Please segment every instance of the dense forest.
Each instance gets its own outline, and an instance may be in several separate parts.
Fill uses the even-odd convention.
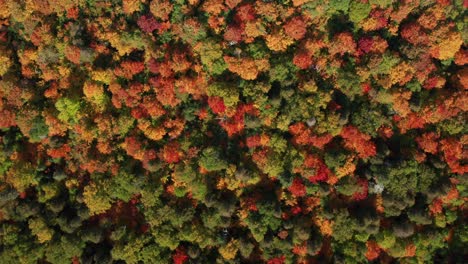
[[[289,264],[328,263],[464,263],[468,257],[467,199],[468,195],[468,99],[467,0],[34,0],[0,0],[0,263],[104,264],[169,263],[177,264],[244,263]]]

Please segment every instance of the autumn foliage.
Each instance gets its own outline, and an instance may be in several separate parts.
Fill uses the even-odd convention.
[[[466,221],[468,141],[466,121],[468,109],[468,57],[466,23],[468,1],[428,0],[295,0],[289,1],[205,0],[98,0],[0,0],[0,263],[271,263],[466,263]]]
[[[345,141],[345,146],[351,150],[356,151],[361,158],[365,158],[373,156],[376,154],[376,148],[374,144],[371,140],[371,137],[367,135],[362,133],[355,127],[352,126],[348,126],[343,128],[340,135]]]

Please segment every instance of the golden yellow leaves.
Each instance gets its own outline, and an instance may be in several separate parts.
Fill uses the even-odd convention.
[[[102,86],[95,83],[90,82],[86,82],[83,87],[83,92],[86,97],[86,98],[90,99],[94,97],[96,97],[103,94],[103,88]]]
[[[11,65],[11,63],[10,59],[7,55],[3,54],[0,53],[0,76],[4,75],[8,70]]]
[[[231,9],[233,9],[239,4],[243,1],[241,0],[225,0],[225,4]]]
[[[333,223],[331,221],[321,217],[315,217],[313,220],[315,224],[316,225],[318,226],[321,233],[325,236],[331,236],[333,232],[332,225],[333,227]]]
[[[455,54],[460,48],[463,43],[463,40],[459,32],[451,31],[438,43],[431,46],[431,53],[433,57],[438,59],[441,60],[446,60],[454,57]]]
[[[107,39],[110,43],[111,45],[117,49],[119,55],[122,56],[129,53],[134,50],[133,49],[132,47],[125,45],[124,41],[120,38],[118,33],[108,33],[104,35],[104,39]]]
[[[175,119],[171,119],[167,120],[164,122],[164,126],[167,130],[167,133],[169,137],[173,139],[178,137],[181,134],[185,127],[185,121],[182,119],[179,118]]]
[[[105,106],[107,99],[106,95],[104,93],[104,89],[102,85],[94,82],[89,82],[89,81],[84,84],[83,88],[83,92],[85,96],[87,101],[91,102],[95,107],[95,109],[99,111],[103,111],[105,108]]]
[[[60,13],[65,11],[71,8],[80,2],[75,0],[27,0],[21,1],[9,0],[12,2],[24,3],[24,11],[28,14],[32,14],[36,11],[45,15],[49,15],[53,13]],[[0,1],[0,6],[2,6],[2,1]]]
[[[268,35],[265,37],[266,43],[269,49],[273,51],[278,51],[276,52],[284,51],[292,44],[294,43],[294,39],[286,35],[283,30],[278,30],[280,31],[273,32],[272,34]]]
[[[429,37],[430,41],[430,52],[431,56],[440,60],[445,60],[453,58],[460,48],[463,43],[463,39],[460,32],[454,28],[453,24],[439,25],[434,31],[432,31]]]
[[[135,12],[140,10],[140,0],[124,0],[122,1],[123,7],[123,12],[126,14],[130,15]]]
[[[46,24],[43,25],[35,28],[30,37],[31,38],[31,42],[36,46],[41,47],[41,49],[45,49],[46,46],[50,44],[54,41],[51,31],[50,25]]]
[[[26,0],[26,7],[25,9],[33,11],[36,11],[41,13],[47,15],[51,14],[53,11],[51,8],[51,3],[49,3],[54,1],[44,0]]]
[[[10,11],[7,4],[7,0],[0,0],[0,18],[8,18],[9,14],[10,16]]]
[[[432,29],[436,27],[439,23],[439,21],[445,19],[445,10],[443,6],[439,5],[434,5],[426,10],[418,19],[418,23],[422,26],[427,29]]]
[[[336,174],[337,178],[339,179],[347,175],[351,175],[356,169],[356,165],[354,162],[354,157],[349,157],[351,158],[348,158],[344,166],[337,169]]]
[[[38,56],[38,54],[37,50],[31,49],[25,49],[19,58],[20,63],[24,66],[25,66],[28,64],[32,63],[37,60]]]
[[[258,74],[269,69],[269,63],[267,59],[262,59],[256,60],[249,58],[237,58],[228,56],[224,56],[224,60],[228,65],[228,69],[232,72],[238,74],[242,78],[246,80],[252,80],[256,79]]]
[[[44,219],[40,218],[36,218],[34,219],[30,219],[28,222],[29,227],[31,230],[32,234],[34,234],[37,236],[38,240],[40,243],[44,243],[52,239],[53,233],[54,235],[54,230],[48,227]]]
[[[307,49],[308,53],[313,54],[317,53],[322,48],[326,46],[326,45],[322,40],[308,39],[307,41],[306,39],[305,46],[304,44],[306,51]]]
[[[91,72],[91,78],[96,81],[101,82],[108,85],[113,81],[115,77],[111,69],[106,69],[108,70],[96,70]]]
[[[97,186],[94,182],[93,182],[88,185],[84,187],[83,198],[83,200],[86,205],[89,209],[90,211],[90,215],[100,214],[105,212],[106,211],[111,208],[111,200],[108,196],[99,195],[100,191],[101,188]]]
[[[390,79],[391,85],[398,83],[399,85],[403,85],[412,79],[415,71],[408,63],[404,62],[402,62],[391,70],[390,75]]]
[[[225,177],[220,177],[220,178],[217,184],[217,189],[228,189],[232,191],[236,191],[238,189],[242,186],[242,182],[237,179],[235,175],[236,171],[236,166],[231,164],[230,164],[228,170],[227,168]]]
[[[384,211],[383,203],[383,199],[381,195],[382,194],[378,194],[376,197],[375,202],[376,211],[380,213],[383,213]]]
[[[30,162],[20,162],[14,164],[7,172],[5,176],[5,182],[10,184],[20,193],[24,191],[31,186],[35,186],[39,183],[35,176],[35,172],[33,167]]]
[[[406,91],[402,92],[397,92],[392,95],[393,97],[393,107],[396,112],[402,117],[406,117],[411,111],[409,104],[409,99],[411,98],[412,92],[410,91]]]
[[[118,58],[119,56],[123,56],[130,53],[136,49],[141,49],[148,45],[147,41],[143,38],[142,38],[137,34],[133,34],[113,32],[99,33],[95,33],[98,37],[107,41],[112,45],[112,47],[116,48],[119,54],[114,54],[114,58]]]
[[[311,0],[293,0],[292,3],[293,1],[293,6],[297,7],[309,2],[313,1]]]
[[[225,1],[221,0],[208,0],[203,3],[202,8],[204,11],[212,15],[217,15],[221,13],[225,7],[223,3]]]
[[[231,239],[231,241],[225,245],[219,248],[219,250],[218,250],[220,254],[224,259],[229,260],[234,259],[238,251],[238,244],[237,240],[233,239]]]
[[[60,13],[70,9],[84,1],[70,0],[40,0],[41,4],[35,3],[37,10],[41,12],[40,10],[44,8],[46,4],[48,4],[49,8],[51,9],[46,12],[53,12]],[[33,0],[29,0],[32,2],[38,2],[40,1]],[[44,3],[45,2],[46,2],[48,3]]]
[[[138,120],[138,127],[145,135],[148,138],[156,141],[162,139],[166,133],[166,131],[164,127],[163,126],[153,127],[150,121],[141,119],[142,120]]]
[[[265,30],[264,26],[256,21],[248,21],[245,26],[244,34],[249,38],[246,41],[246,43],[252,42],[255,37],[261,36],[265,34]]]
[[[61,76],[57,69],[55,69],[51,67],[47,67],[42,69],[41,68],[43,77],[42,75],[43,80],[47,81],[56,80],[60,78]]]
[[[150,4],[150,11],[155,17],[165,21],[169,19],[169,15],[171,12],[173,7],[169,0],[153,0]]]
[[[102,139],[98,139],[98,143],[97,143],[96,147],[99,152],[103,154],[111,154],[111,153],[113,149],[109,142]]]
[[[270,21],[277,21],[284,20],[295,12],[295,8],[289,7],[285,7],[287,6],[277,3],[272,2],[274,1],[255,1],[255,10],[258,15],[262,16]]]
[[[315,81],[314,80],[310,80],[306,82],[302,82],[299,86],[299,89],[304,92],[310,93],[314,93],[317,92],[318,87]]]
[[[256,13],[271,20],[276,20],[280,13],[277,5],[273,3],[264,1],[256,1],[255,7]]]

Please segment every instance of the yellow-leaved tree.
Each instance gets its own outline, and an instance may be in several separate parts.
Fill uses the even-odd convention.
[[[28,221],[28,225],[31,230],[32,234],[36,235],[40,243],[44,243],[52,239],[54,232],[53,228],[49,228],[43,218],[32,218]]]
[[[231,239],[231,241],[225,245],[219,248],[219,250],[218,250],[222,257],[227,260],[231,260],[234,259],[238,251],[238,241],[234,239]]]
[[[267,46],[270,50],[279,52],[284,51],[292,44],[294,43],[294,39],[291,37],[285,34],[284,30],[279,30],[270,34],[265,37]]]
[[[83,196],[83,200],[86,205],[90,211],[90,215],[94,215],[103,213],[112,207],[112,200],[110,196],[106,193],[107,185],[105,181],[98,186],[96,183],[92,182],[84,188]]]

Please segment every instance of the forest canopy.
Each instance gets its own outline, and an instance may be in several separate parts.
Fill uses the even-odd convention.
[[[137,0],[0,0],[0,263],[84,263],[228,263],[304,264],[314,263],[463,263],[467,258],[468,136],[466,123],[468,104],[467,0]]]

